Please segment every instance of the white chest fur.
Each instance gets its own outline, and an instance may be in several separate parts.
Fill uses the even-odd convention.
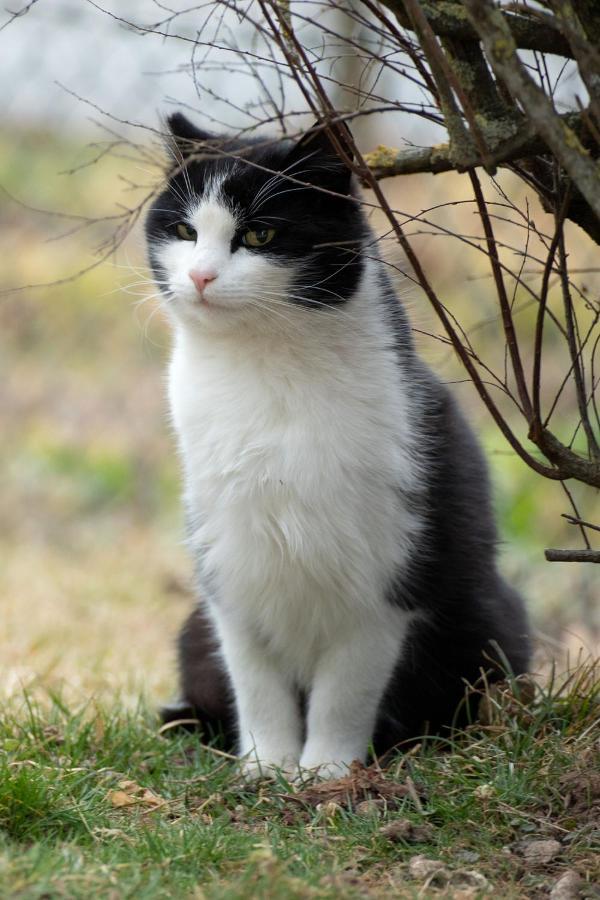
[[[287,340],[271,329],[218,336],[178,329],[169,380],[171,410],[183,457],[192,545],[199,559],[201,579],[212,603],[229,607],[276,652],[286,657],[300,680],[310,679],[310,667],[320,648],[350,620],[382,614],[387,585],[401,570],[420,522],[403,507],[401,492],[413,489],[417,478],[410,414],[401,373],[378,309],[357,297],[351,314],[298,310]]]

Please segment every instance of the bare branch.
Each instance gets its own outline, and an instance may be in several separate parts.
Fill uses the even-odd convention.
[[[0,26],[0,32],[10,25],[17,19],[22,17],[28,13],[31,9],[39,0],[28,0],[24,7],[20,10],[10,13],[10,18]]]
[[[581,562],[600,563],[600,551],[590,550],[546,549],[545,554],[546,560],[552,562]]]
[[[551,23],[541,23],[532,12],[529,16],[502,11],[501,16],[510,29],[519,48],[533,50],[543,53],[552,53],[571,58],[572,53],[569,43],[557,28]],[[436,35],[464,41],[478,40],[478,34],[465,16],[461,3],[450,0],[422,0],[421,5],[433,30]],[[410,18],[407,14],[403,0],[382,0],[383,4],[393,12],[404,27],[411,28]]]
[[[463,0],[471,21],[480,36],[490,63],[511,94],[520,104],[537,131],[575,182],[596,216],[600,221],[600,171],[573,130],[558,117],[550,100],[529,74],[517,54],[517,46],[505,19],[489,0]]]

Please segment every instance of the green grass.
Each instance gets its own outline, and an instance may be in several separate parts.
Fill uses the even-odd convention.
[[[599,672],[588,664],[554,687],[536,690],[536,701],[520,702],[511,694],[493,694],[487,706],[486,726],[476,725],[445,746],[423,745],[395,758],[384,771],[371,771],[371,787],[365,792],[363,771],[319,797],[310,785],[292,786],[284,778],[248,785],[241,781],[235,763],[189,734],[160,735],[155,715],[142,706],[134,711],[90,705],[80,710],[68,709],[57,696],[42,706],[12,702],[0,725],[0,896],[24,898],[164,898],[177,897],[244,898],[418,896],[424,885],[410,868],[410,860],[420,853],[445,865],[444,875],[425,885],[426,896],[470,885],[462,896],[478,897],[490,892],[508,898],[540,896],[566,869],[576,869],[583,878],[583,896],[598,896],[592,884],[600,875],[598,818],[600,814]],[[534,866],[522,857],[523,840],[558,840],[552,861]],[[429,827],[423,833],[393,840],[381,829],[401,819]],[[393,801],[388,796],[396,784],[410,785],[405,796]],[[366,811],[356,803],[368,796],[379,800]]]

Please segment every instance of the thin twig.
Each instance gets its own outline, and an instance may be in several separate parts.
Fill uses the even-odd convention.
[[[570,524],[581,526],[600,532],[600,525],[596,525],[590,522],[569,514],[564,513],[560,515],[569,521]]]

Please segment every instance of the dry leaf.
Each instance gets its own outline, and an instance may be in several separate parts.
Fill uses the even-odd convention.
[[[137,803],[137,799],[133,796],[122,790],[114,790],[108,792],[108,798],[112,806],[119,808],[122,807],[130,806]]]
[[[162,798],[149,789],[141,786],[136,781],[124,779],[118,783],[119,790],[113,790],[108,793],[109,800],[114,807],[126,807],[134,805],[142,805],[156,808],[167,802],[164,798]]]
[[[141,803],[152,806],[159,806],[163,805],[166,801],[162,798],[153,793],[150,789],[144,789],[144,790],[140,798],[139,797]]]
[[[386,801],[389,807],[396,805],[402,799],[412,794],[407,784],[397,782],[386,776],[374,766],[366,767],[358,761],[354,761],[347,776],[312,785],[286,797],[292,802],[312,807],[330,801],[337,803],[347,809],[354,810],[359,803],[372,799]]]
[[[137,794],[142,792],[143,788],[133,780],[122,780],[118,783],[118,787],[123,791],[128,793]]]

